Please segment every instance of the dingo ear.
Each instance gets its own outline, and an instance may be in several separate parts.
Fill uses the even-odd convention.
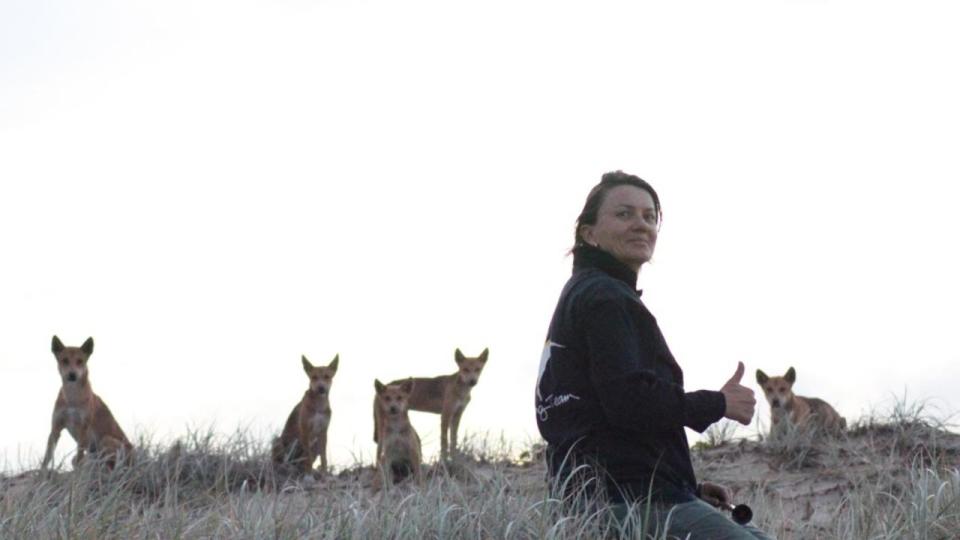
[[[765,384],[769,378],[762,370],[758,369],[756,372],[756,379],[759,385],[760,384]]]
[[[487,361],[489,350],[488,348],[485,348],[482,352],[479,357],[479,360],[484,363]]]
[[[401,383],[400,387],[403,393],[408,394],[412,392],[414,384],[413,377],[406,379],[403,383]]]
[[[339,358],[339,354],[337,354],[327,367],[335,372],[337,371],[338,367]]]
[[[374,386],[377,394],[382,394],[385,389],[385,386],[377,379],[375,379]]]
[[[464,355],[463,354],[458,347],[455,351],[455,360],[458,365],[462,363],[465,359]]]
[[[314,367],[310,362],[305,355],[302,355],[302,358],[301,358],[304,371],[309,375],[310,372]]]
[[[52,339],[52,344],[51,349],[54,354],[61,352],[65,347],[55,334]]]
[[[793,367],[790,367],[784,377],[785,380],[792,384],[795,382],[796,378],[796,373]]]
[[[88,336],[88,339],[82,344],[81,349],[88,357],[92,354],[94,346],[93,338]]]

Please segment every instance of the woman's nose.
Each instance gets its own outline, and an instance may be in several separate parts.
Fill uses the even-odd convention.
[[[650,223],[642,217],[638,217],[633,220],[631,228],[635,230],[639,230],[650,231],[656,230],[656,226]]]

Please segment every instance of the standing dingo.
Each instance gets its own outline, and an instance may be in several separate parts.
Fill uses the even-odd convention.
[[[52,426],[41,468],[45,470],[51,461],[62,430],[66,428],[77,444],[77,450],[73,461],[74,467],[82,460],[85,452],[107,456],[106,464],[112,469],[120,458],[129,462],[132,455],[132,446],[105,403],[93,392],[89,379],[88,362],[94,347],[93,338],[89,338],[79,347],[65,347],[56,335],[52,337],[52,351],[56,359],[62,384],[55,403],[52,418]]]
[[[459,423],[466,406],[470,401],[471,390],[477,384],[479,376],[487,361],[489,350],[485,348],[478,357],[465,357],[460,350],[456,348],[455,359],[459,370],[453,374],[428,378],[413,378],[413,390],[409,397],[409,410],[441,414],[441,458],[446,459],[448,454],[456,451]],[[375,414],[374,441],[378,442],[378,433]],[[396,384],[403,381],[399,380],[389,384]]]

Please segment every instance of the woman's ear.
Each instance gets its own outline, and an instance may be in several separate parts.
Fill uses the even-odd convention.
[[[596,247],[597,244],[593,236],[593,227],[590,225],[581,225],[579,231],[579,235],[582,240],[587,244]]]

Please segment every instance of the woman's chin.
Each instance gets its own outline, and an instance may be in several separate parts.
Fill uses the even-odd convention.
[[[651,258],[652,254],[647,251],[630,253],[627,257],[620,260],[632,268],[639,269],[644,264],[648,262]]]

